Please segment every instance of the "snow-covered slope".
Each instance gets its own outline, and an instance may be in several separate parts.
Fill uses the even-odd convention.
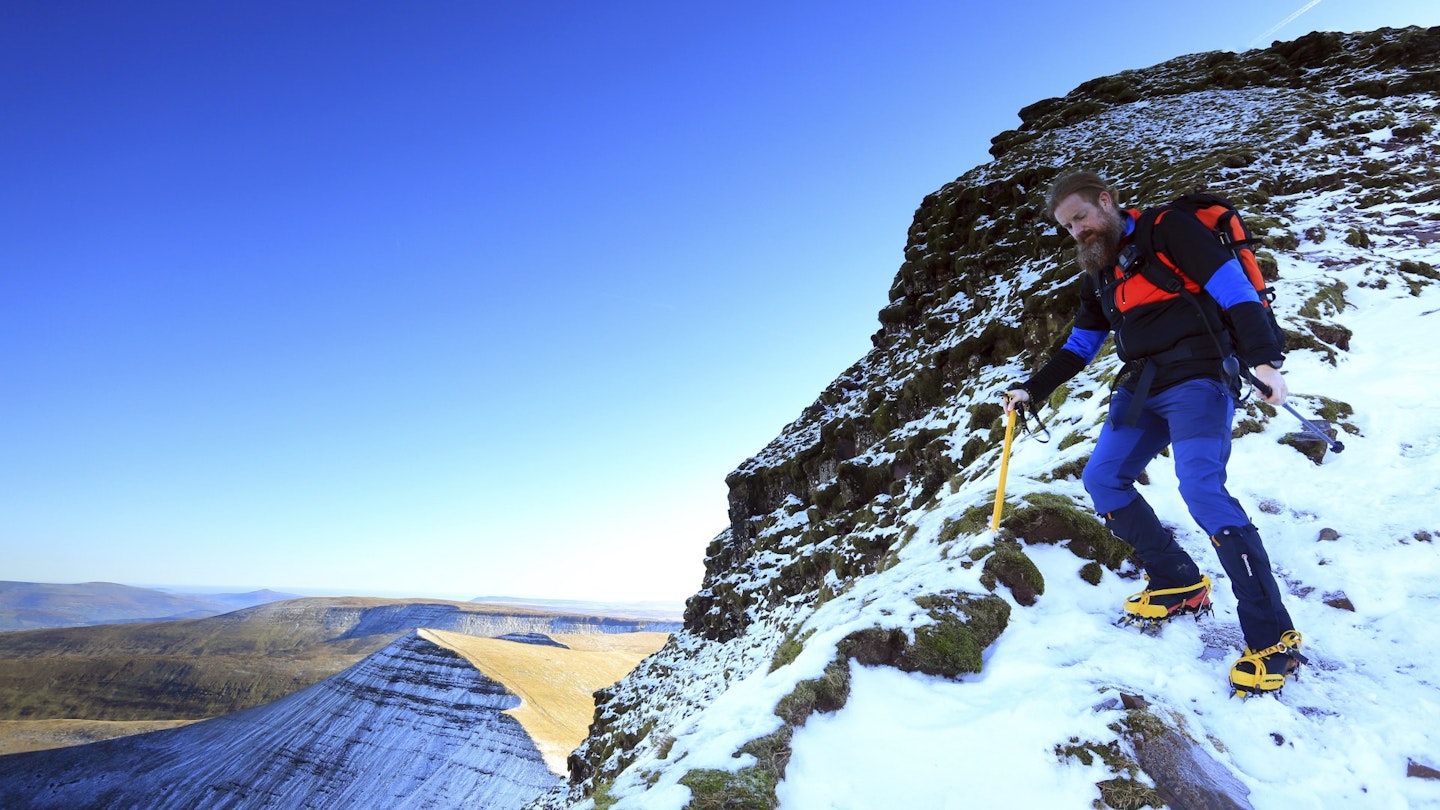
[[[1440,101],[1440,29],[1312,36],[1248,54],[1204,54],[1094,82],[1022,110],[1022,127],[995,138],[994,159],[923,200],[872,351],[832,384],[805,413],[731,476],[731,525],[710,545],[704,589],[688,603],[686,631],[602,696],[591,738],[572,757],[572,781],[533,803],[533,808],[875,808],[1228,806],[1232,807],[1440,807],[1440,690],[1433,659],[1440,642],[1440,511],[1440,151],[1434,133]],[[1280,698],[1230,699],[1225,676],[1242,643],[1222,571],[1179,498],[1168,458],[1151,465],[1143,492],[1217,584],[1215,617],[1174,623],[1153,636],[1112,625],[1124,597],[1144,587],[1121,549],[1089,512],[1078,474],[1098,432],[1118,363],[1109,351],[1050,401],[1050,443],[1022,437],[1012,453],[1001,532],[989,531],[1002,434],[998,394],[1037,366],[1066,331],[1077,296],[1070,248],[1043,215],[1043,194],[1058,175],[1075,167],[1100,170],[1137,203],[1157,203],[1203,187],[1239,202],[1278,267],[1279,311],[1293,346],[1286,368],[1295,407],[1338,428],[1344,453],[1307,456],[1291,415],[1249,402],[1238,416],[1230,485],[1263,533],[1312,663]]]
[[[503,712],[518,706],[521,700],[482,674],[458,653],[421,631],[411,633],[338,675],[271,704],[178,729],[83,746],[0,758],[0,806],[11,808],[227,808],[397,808],[519,807],[557,782],[519,722]]]

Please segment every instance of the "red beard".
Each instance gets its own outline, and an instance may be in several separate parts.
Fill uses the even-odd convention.
[[[1098,274],[1115,266],[1118,258],[1120,242],[1123,236],[1123,221],[1118,216],[1084,232],[1077,238],[1077,258],[1082,269],[1092,274]]]

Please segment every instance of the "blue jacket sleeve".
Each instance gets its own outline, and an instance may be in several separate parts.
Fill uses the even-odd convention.
[[[1109,336],[1109,331],[1086,329],[1077,326],[1072,328],[1071,333],[1063,348],[1072,352],[1084,360],[1086,364],[1094,360],[1105,340]]]
[[[1259,302],[1259,297],[1254,287],[1246,276],[1238,260],[1233,258],[1219,267],[1204,286],[1205,291],[1223,308],[1228,309],[1236,304],[1246,302]]]

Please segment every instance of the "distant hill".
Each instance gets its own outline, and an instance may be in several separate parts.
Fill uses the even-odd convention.
[[[669,633],[679,624],[463,602],[346,597],[300,599],[270,603],[207,618],[137,624],[119,624],[0,633],[0,720],[84,719],[114,721],[205,719],[268,703],[334,675],[418,627],[485,637],[513,634],[607,634],[643,631]]]
[[[488,596],[471,599],[475,603],[501,605],[620,618],[637,618],[666,622],[674,622],[678,625],[683,622],[684,602],[650,601],[620,602],[552,599],[532,599]]]
[[[298,598],[294,595],[265,590],[246,593],[212,594],[183,594],[106,582],[63,584],[0,581],[0,631],[72,627],[107,624],[161,621],[212,616],[265,603]]]

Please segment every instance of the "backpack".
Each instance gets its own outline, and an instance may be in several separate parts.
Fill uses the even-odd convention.
[[[1264,278],[1253,248],[1262,242],[1254,238],[1236,207],[1225,198],[1205,193],[1186,194],[1170,203],[1146,211],[1137,222],[1133,243],[1140,247],[1144,255],[1158,260],[1140,262],[1138,272],[1159,289],[1185,298],[1199,308],[1198,297],[1186,289],[1184,281],[1178,270],[1165,256],[1154,249],[1154,228],[1161,218],[1172,212],[1195,217],[1208,228],[1221,244],[1227,247],[1238,261],[1257,293],[1277,344],[1283,352],[1286,345],[1286,337],[1271,307],[1277,292]],[[1219,347],[1220,342],[1217,336],[1211,334]],[[1228,327],[1228,319],[1222,318]]]

